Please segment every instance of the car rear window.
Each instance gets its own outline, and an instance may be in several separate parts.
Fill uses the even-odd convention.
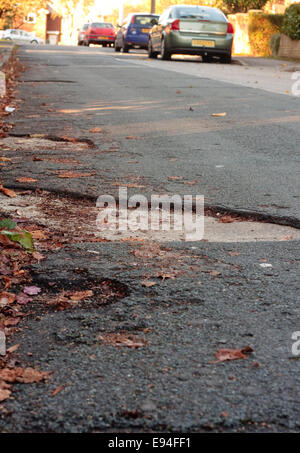
[[[113,25],[110,23],[93,23],[92,22],[91,27],[96,28],[113,28]]]
[[[137,25],[148,26],[152,26],[151,23],[151,21],[153,18],[158,19],[159,16],[155,15],[151,16],[136,15],[135,17],[134,15],[134,21],[133,23]]]
[[[205,20],[226,22],[226,19],[224,15],[220,10],[211,8],[206,8],[199,6],[186,6],[188,7],[181,6],[183,7],[176,8],[175,11],[175,17],[178,18],[193,18]]]

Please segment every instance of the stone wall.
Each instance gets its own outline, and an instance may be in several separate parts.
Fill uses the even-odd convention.
[[[293,58],[300,59],[300,40],[293,40],[287,36],[285,35],[281,35],[280,45],[279,50],[278,56],[281,57],[288,57]]]

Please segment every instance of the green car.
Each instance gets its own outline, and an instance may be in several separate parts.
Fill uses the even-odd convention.
[[[204,62],[209,62],[215,57],[219,57],[222,63],[230,63],[231,59],[234,29],[220,9],[210,7],[189,5],[178,5],[171,6],[165,10],[158,20],[153,19],[152,22],[153,27],[150,32],[148,46],[148,54],[150,58],[156,58],[159,53],[164,60],[169,60],[173,54],[178,54],[201,55]]]

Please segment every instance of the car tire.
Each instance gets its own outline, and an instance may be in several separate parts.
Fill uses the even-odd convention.
[[[161,56],[163,60],[170,60],[171,58],[171,54],[168,50],[165,44],[165,40],[163,39],[161,43]]]
[[[30,41],[30,43],[34,45],[38,45],[38,41],[34,40]]]
[[[220,57],[220,62],[226,64],[231,64],[232,60],[232,58],[231,53]]]
[[[148,57],[151,58],[157,58],[158,53],[153,51],[152,44],[151,38],[150,40],[149,38],[148,47]]]
[[[117,46],[116,42],[114,46],[115,48],[115,52],[120,52],[121,48],[122,47]]]
[[[80,46],[82,46],[82,41],[78,41],[77,45]]]
[[[130,47],[126,45],[124,41],[123,40],[122,51],[124,53],[128,53],[130,48]]]

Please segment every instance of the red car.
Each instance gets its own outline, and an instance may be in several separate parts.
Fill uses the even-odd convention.
[[[101,44],[105,47],[107,46],[114,45],[115,39],[115,31],[114,26],[110,23],[102,23],[94,22],[89,25],[85,33],[83,44],[88,47],[91,44]]]

